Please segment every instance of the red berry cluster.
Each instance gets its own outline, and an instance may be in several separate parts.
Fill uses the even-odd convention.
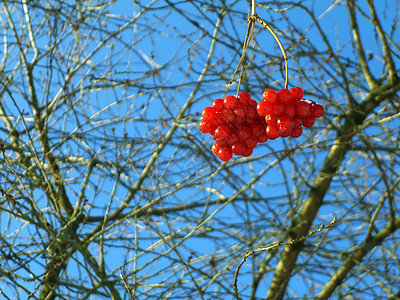
[[[272,140],[281,137],[288,137],[297,138],[301,136],[303,131],[302,126],[309,128],[314,125],[316,118],[322,117],[324,113],[324,109],[322,105],[315,103],[314,101],[303,99],[304,94],[302,89],[299,87],[288,89],[282,89],[277,92],[272,89],[265,90],[263,94],[263,100],[258,103],[257,108],[258,115],[265,117],[265,121],[268,126],[266,131],[268,138]]]
[[[215,141],[212,147],[212,151],[223,161],[227,161],[232,158],[232,154],[246,156],[250,156],[257,144],[265,142],[269,139],[273,140],[279,137],[288,137],[297,138],[301,136],[303,131],[302,127],[310,128],[314,125],[316,118],[321,118],[324,114],[324,109],[322,105],[318,104],[311,100],[303,99],[304,93],[300,87],[296,87],[289,90],[283,88],[277,92],[272,89],[265,90],[263,94],[263,99],[258,103],[247,93],[242,92],[237,96],[230,95],[222,99],[217,99],[213,101],[212,107],[206,107],[202,112],[202,119],[199,124],[200,131],[204,133],[210,133]]]
[[[246,156],[250,156],[257,144],[268,140],[266,132],[267,125],[264,120],[264,118],[257,114],[257,102],[247,93],[241,92],[238,97],[230,95],[222,99],[217,99],[213,101],[212,107],[206,107],[202,112],[202,119],[199,124],[200,131],[204,133],[210,133],[215,141],[212,147],[212,151],[223,161],[227,161],[232,158],[232,154]]]

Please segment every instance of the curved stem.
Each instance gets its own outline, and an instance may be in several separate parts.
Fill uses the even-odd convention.
[[[241,58],[237,67],[234,72],[230,81],[231,84],[239,68],[241,68],[237,90],[236,95],[238,95],[240,90],[241,82],[243,77],[245,62],[245,55],[247,51],[252,36],[252,32],[254,28],[254,21],[257,20],[260,24],[268,29],[273,36],[277,42],[279,46],[283,56],[285,63],[285,83],[284,88],[287,89],[288,85],[288,61],[286,53],[284,48],[279,38],[278,37],[269,25],[256,14],[256,5],[255,0],[252,0],[251,14],[247,22],[249,22],[245,40],[243,44],[243,49]]]
[[[251,18],[257,20],[260,24],[268,29],[273,36],[277,42],[279,46],[283,56],[285,63],[285,84],[284,88],[287,89],[288,85],[288,61],[286,53],[284,48],[281,42],[278,37],[269,25],[256,14],[255,14],[250,17]]]

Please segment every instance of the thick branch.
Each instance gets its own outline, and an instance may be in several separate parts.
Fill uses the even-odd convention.
[[[365,54],[364,52],[362,43],[360,37],[358,26],[356,19],[353,1],[352,0],[348,0],[348,5],[347,5],[349,13],[350,19],[350,24],[352,29],[354,41],[355,41],[355,45],[362,70],[365,78],[371,90],[372,89],[376,87],[376,79],[375,79],[370,71]]]
[[[394,228],[389,222],[386,227],[369,240],[365,242],[351,255],[347,258],[343,264],[338,270],[334,276],[326,283],[321,292],[317,295],[316,299],[321,299],[319,300],[328,299],[332,294],[338,285],[339,286],[346,276],[351,270],[355,265],[359,264],[372,248],[382,243],[383,240],[395,231],[400,228],[400,216],[395,221]]]
[[[385,34],[377,15],[376,12],[375,8],[373,4],[373,1],[369,0],[367,2],[374,22],[375,28],[376,28],[380,38],[382,45],[382,47],[389,74],[389,80],[394,83],[397,79],[397,77],[395,65],[393,60],[392,57],[389,46],[386,39]]]
[[[291,230],[294,239],[305,236],[308,232],[319,209],[322,204],[323,199],[329,187],[333,177],[336,173],[344,158],[346,153],[349,149],[351,140],[355,134],[359,125],[362,124],[366,117],[382,102],[400,90],[400,84],[398,81],[396,85],[389,84],[373,90],[365,100],[356,107],[348,112],[345,117],[345,121],[338,132],[338,135],[325,160],[323,165],[313,186],[310,190],[308,197],[292,225]],[[267,295],[267,299],[282,299],[298,256],[302,248],[303,243],[285,246],[280,260],[275,270],[274,276]]]

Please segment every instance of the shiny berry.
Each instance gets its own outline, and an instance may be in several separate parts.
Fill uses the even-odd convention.
[[[278,98],[278,95],[275,90],[272,89],[268,89],[264,91],[262,96],[265,101],[272,103],[276,102]]]
[[[240,94],[239,92],[239,97],[241,100],[250,101],[251,99],[251,98],[250,94],[245,92],[241,92]]]
[[[207,120],[210,119],[214,119],[216,117],[217,113],[215,108],[213,107],[207,107],[202,111],[202,115],[203,119]]]
[[[223,102],[225,108],[230,109],[235,109],[239,104],[239,99],[232,95],[227,95],[229,96],[226,96]]]
[[[293,102],[296,102],[302,99],[304,95],[304,94],[303,90],[299,87],[294,87],[290,89],[291,95],[292,93]]]
[[[266,130],[266,133],[269,139],[273,140],[279,137],[280,137],[281,133],[281,132],[278,128],[277,126],[268,126]]]
[[[278,91],[279,101],[284,104],[288,104],[292,102],[292,95],[290,91],[286,89],[282,89]]]
[[[246,143],[240,142],[236,142],[238,143],[233,144],[232,149],[231,147],[233,154],[238,155],[243,155],[243,154],[247,148],[245,144]]]
[[[227,140],[230,137],[231,133],[229,129],[226,125],[221,125],[217,127],[214,133],[214,138],[220,140],[218,139],[223,139]]]
[[[285,114],[279,117],[278,117],[277,121],[277,125],[278,129],[282,132],[285,132],[293,129],[293,122],[291,118],[287,115]]]
[[[222,110],[224,107],[224,100],[219,98],[213,101],[212,107],[214,107],[217,112]]]
[[[223,161],[229,161],[232,157],[232,151],[230,147],[221,147],[218,152],[218,157]]]
[[[257,106],[257,113],[261,116],[266,116],[266,115],[271,113],[272,112],[272,108],[271,103],[265,100],[263,100],[259,102]]]
[[[216,143],[214,143],[212,147],[212,150],[214,154],[218,156],[219,150],[221,148],[220,144]]]
[[[277,116],[273,116],[270,114],[269,114],[265,116],[265,121],[267,124],[268,125],[276,126],[276,123],[278,118]]]
[[[213,121],[201,120],[199,123],[199,130],[203,133],[207,133],[214,134],[214,132],[217,127]]]

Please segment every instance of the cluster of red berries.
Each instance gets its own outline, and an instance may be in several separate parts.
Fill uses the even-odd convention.
[[[266,131],[268,138],[272,140],[281,137],[288,137],[297,138],[301,136],[303,131],[301,126],[308,128],[312,127],[314,125],[316,118],[322,117],[324,113],[324,109],[322,105],[318,104],[311,100],[303,99],[304,94],[302,89],[299,87],[288,89],[282,89],[277,92],[272,89],[265,90],[263,94],[263,100],[258,103],[257,108],[258,115],[265,117],[265,121],[268,126]]]
[[[211,134],[215,142],[212,147],[212,151],[223,161],[227,161],[232,158],[232,154],[246,156],[250,156],[258,143],[262,143],[268,140],[266,132],[267,125],[262,117],[257,112],[257,102],[247,93],[242,92],[237,96],[230,95],[222,99],[217,99],[213,101],[212,107],[207,107],[203,110],[202,115],[203,119],[199,122],[199,128],[201,132]]]
[[[212,147],[212,151],[223,161],[227,161],[232,158],[232,154],[246,156],[250,156],[257,144],[265,142],[269,139],[273,140],[279,137],[288,137],[297,138],[301,136],[303,131],[302,127],[310,128],[314,125],[316,118],[322,117],[324,113],[324,107],[314,102],[314,101],[303,99],[304,93],[300,87],[296,87],[289,90],[283,88],[277,92],[271,89],[267,89],[263,94],[263,100],[258,103],[247,93],[241,93],[237,96],[230,95],[222,99],[217,99],[213,101],[212,107],[206,107],[201,114],[203,118],[199,124],[200,131],[204,133],[210,133],[215,141]]]

